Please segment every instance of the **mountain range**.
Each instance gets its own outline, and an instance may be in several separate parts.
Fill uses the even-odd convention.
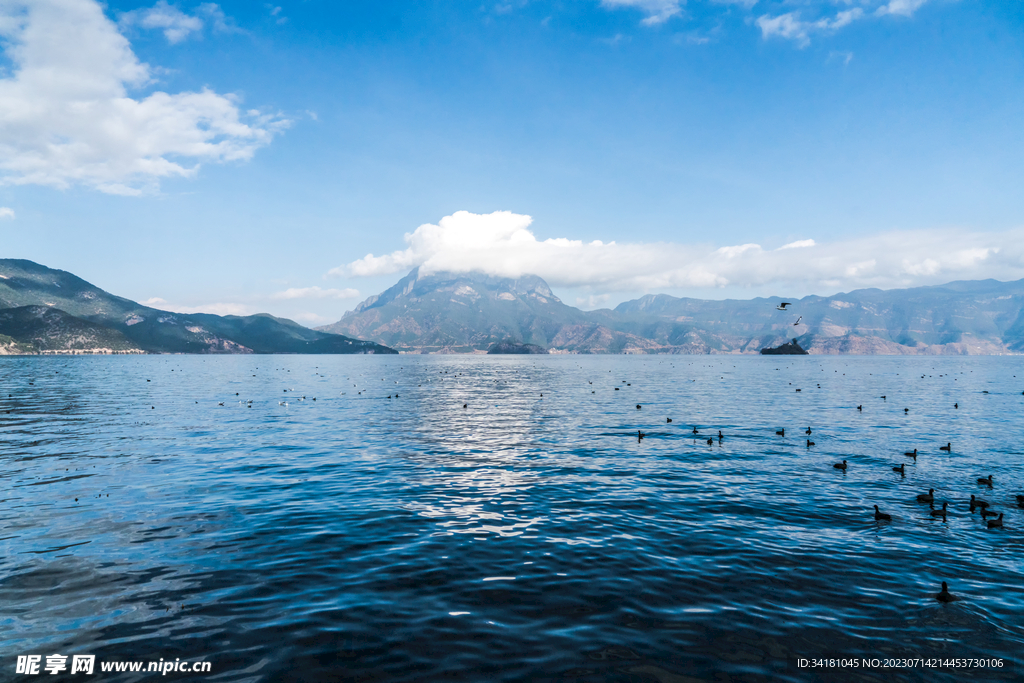
[[[151,308],[111,294],[66,271],[51,269],[28,260],[0,259],[0,355],[38,353],[396,353],[391,349],[377,343],[309,329],[294,322],[264,314],[248,316],[220,316],[208,314],[179,314]]]
[[[964,281],[935,286],[893,290],[863,289],[827,297],[809,296],[798,299],[703,300],[656,294],[623,303],[612,309],[586,311],[564,304],[541,277],[502,278],[478,273],[422,273],[416,268],[394,286],[365,300],[335,323],[314,330],[272,315],[230,316],[175,313],[152,308],[108,293],[72,274],[24,260],[0,259],[0,355],[42,353],[483,353],[535,352],[564,353],[754,353],[795,339],[812,354],[1000,354],[1024,352],[1024,282]]]
[[[416,268],[387,291],[367,299],[335,323],[316,329],[371,340],[405,352],[480,353],[501,342],[533,344],[557,353],[757,353],[762,347],[775,346],[796,338],[811,354],[999,354],[1024,352],[1024,280],[1006,283],[993,280],[952,282],[944,285],[893,290],[863,289],[827,297],[809,296],[798,299],[705,300],[653,294],[607,309],[586,312],[563,303],[540,277],[501,278],[477,273],[435,273],[422,275]]]

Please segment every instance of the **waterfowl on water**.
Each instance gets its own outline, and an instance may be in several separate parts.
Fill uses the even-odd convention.
[[[809,436],[810,435],[812,434],[812,431],[810,427],[808,427],[805,432],[805,434]]]
[[[999,528],[1003,527],[1003,513],[1000,513],[998,518],[992,520],[988,520],[988,528]]]
[[[935,597],[938,601],[946,603],[955,601],[960,599],[948,592],[947,583],[943,580],[941,590]]]
[[[692,432],[694,435],[699,434],[699,430],[698,430],[695,425],[692,430]]]
[[[917,454],[917,449],[915,448],[913,452],[906,452],[903,454],[907,457],[912,457],[916,462]]]
[[[874,505],[874,511],[875,509],[874,516],[875,520],[891,520],[891,515],[880,511],[878,505]]]
[[[981,511],[981,515],[984,520],[988,517],[996,517],[997,515],[1003,513],[998,513],[993,510],[990,510],[984,507]]]
[[[817,444],[814,442],[809,439],[807,439],[806,444],[808,448]]]
[[[776,431],[776,435],[785,436],[785,429],[783,428],[781,429]]]
[[[639,404],[637,404],[636,407],[636,409],[640,410],[643,407]]]
[[[844,459],[841,463],[837,463],[833,465],[834,468],[842,470],[846,470],[848,466],[846,460]]]
[[[976,507],[985,508],[990,506],[989,502],[976,498],[972,493],[970,502],[970,506],[972,509]]]
[[[1016,494],[1016,499],[1018,503],[1024,504],[1024,495],[1020,494]]]
[[[939,450],[950,452],[951,452],[951,443],[947,441],[947,445],[939,448]]]
[[[958,403],[955,403],[954,406],[955,409],[958,409]]]
[[[858,411],[862,411],[862,405],[858,405],[857,408]]]
[[[709,437],[707,440],[707,445],[713,445],[713,437]]]
[[[916,498],[917,502],[923,502],[932,503],[934,500],[934,488],[930,488],[927,494],[918,494]]]
[[[899,465],[901,466],[896,467],[892,467],[892,470],[901,474],[901,475],[905,476],[905,473],[904,464]]]
[[[947,513],[948,502],[944,502],[942,508],[938,510],[934,509],[934,508],[930,510],[930,514],[937,517],[942,516],[940,517],[945,517]]]
[[[990,474],[987,478],[977,478],[977,483],[985,485],[992,487],[993,485],[993,475]]]
[[[667,423],[671,423],[672,422],[672,418],[667,418]]]
[[[646,435],[641,431],[638,430],[638,442],[642,440]]]

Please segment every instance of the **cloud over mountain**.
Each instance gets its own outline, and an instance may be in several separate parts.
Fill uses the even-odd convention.
[[[607,243],[556,238],[539,240],[529,228],[532,217],[504,211],[483,215],[460,211],[433,224],[422,225],[404,237],[408,248],[377,257],[372,254],[330,271],[330,275],[357,277],[403,272],[417,266],[424,275],[436,272],[479,272],[513,278],[534,273],[556,286],[589,287],[596,292],[678,289],[697,291],[724,287],[795,286],[812,290],[869,287],[889,288],[933,284],[953,279],[1024,278],[1024,229],[995,233],[970,233],[960,230],[899,231],[823,243],[804,238],[772,249],[753,243],[720,246],[704,243]]]

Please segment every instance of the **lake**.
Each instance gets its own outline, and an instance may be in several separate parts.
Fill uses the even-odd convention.
[[[101,673],[112,662],[209,662],[209,673],[169,672],[166,680],[257,681],[542,681],[691,683],[698,681],[1020,680],[1024,675],[1024,514],[1014,497],[1024,493],[1024,357],[458,356],[1,357],[0,634],[3,680],[152,680],[156,673]],[[1005,515],[1003,528],[990,528],[969,502],[972,493]],[[953,670],[947,659],[999,659],[1002,666]],[[916,496],[932,488],[948,516],[936,518]],[[40,655],[39,676],[16,674],[18,656]],[[94,675],[70,674],[73,655],[94,655]],[[912,660],[909,668],[864,667],[863,660]],[[69,657],[59,677],[42,670],[53,654]],[[943,580],[960,600],[946,605],[934,599]],[[823,657],[840,660],[832,669],[811,667]],[[892,521],[875,521],[876,504]],[[975,482],[992,474],[993,487]]]

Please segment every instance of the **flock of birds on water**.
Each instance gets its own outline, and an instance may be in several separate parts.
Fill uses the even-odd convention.
[[[977,497],[974,493],[967,502],[971,514],[978,510],[981,516],[982,521],[987,523],[987,529],[1002,529],[1004,516],[1002,512],[996,513],[990,502]],[[916,503],[929,504],[929,513],[932,518],[940,518],[946,522],[949,511],[949,501],[943,501],[941,508],[935,508],[935,489],[930,487],[927,493],[921,493],[916,496]],[[957,601],[958,597],[949,592],[947,582],[943,581],[941,585],[941,590],[934,596],[936,600],[945,603]],[[875,503],[874,507],[874,521],[879,522],[892,522],[892,515],[883,511]],[[976,484],[993,490],[995,486],[994,476],[990,474],[984,477],[976,477]],[[716,439],[721,446],[726,436],[719,429],[716,435],[707,436],[706,443],[709,447],[714,444]],[[832,465],[833,469],[846,473],[850,467],[849,461],[845,459]],[[809,438],[814,432],[809,425],[803,433],[807,436],[806,445],[809,449],[817,444]],[[904,452],[904,456],[911,459],[916,463],[920,453],[916,447],[911,451]],[[898,466],[894,466],[890,469],[902,476],[906,475],[904,462]],[[949,454],[953,453],[952,442],[947,442],[945,446],[940,446],[938,450]],[[1016,505],[1024,510],[1024,494],[1015,494]],[[694,438],[704,440],[698,427],[694,425],[691,431]],[[253,399],[246,400],[242,399],[238,403],[252,409]],[[638,444],[647,436],[642,430],[638,430],[637,435]],[[776,436],[785,437],[785,428],[783,427],[775,432]],[[399,393],[388,394],[386,399],[399,398]],[[784,310],[788,303],[782,303],[777,310]],[[863,404],[856,406],[858,412],[863,412]],[[307,396],[296,397],[297,401],[305,401]],[[288,406],[288,401],[278,401],[279,405]],[[640,411],[643,406],[638,403],[635,408]],[[294,391],[294,389],[283,389],[285,393]],[[467,409],[469,403],[463,403],[462,408]],[[357,395],[363,395],[364,390],[357,391]],[[954,409],[959,409],[958,402],[953,405]],[[672,423],[672,418],[668,417],[665,422]],[[909,413],[909,409],[904,407],[904,414]],[[218,402],[218,406],[225,406],[224,402]],[[632,385],[624,380],[621,384]],[[881,399],[886,400],[888,396],[882,395]],[[614,391],[619,391],[620,387],[614,387]],[[448,374],[447,370],[438,374]],[[318,400],[314,395],[311,400]],[[323,376],[317,371],[316,375]],[[79,498],[74,498],[77,503]],[[463,373],[457,373],[460,377]]]

